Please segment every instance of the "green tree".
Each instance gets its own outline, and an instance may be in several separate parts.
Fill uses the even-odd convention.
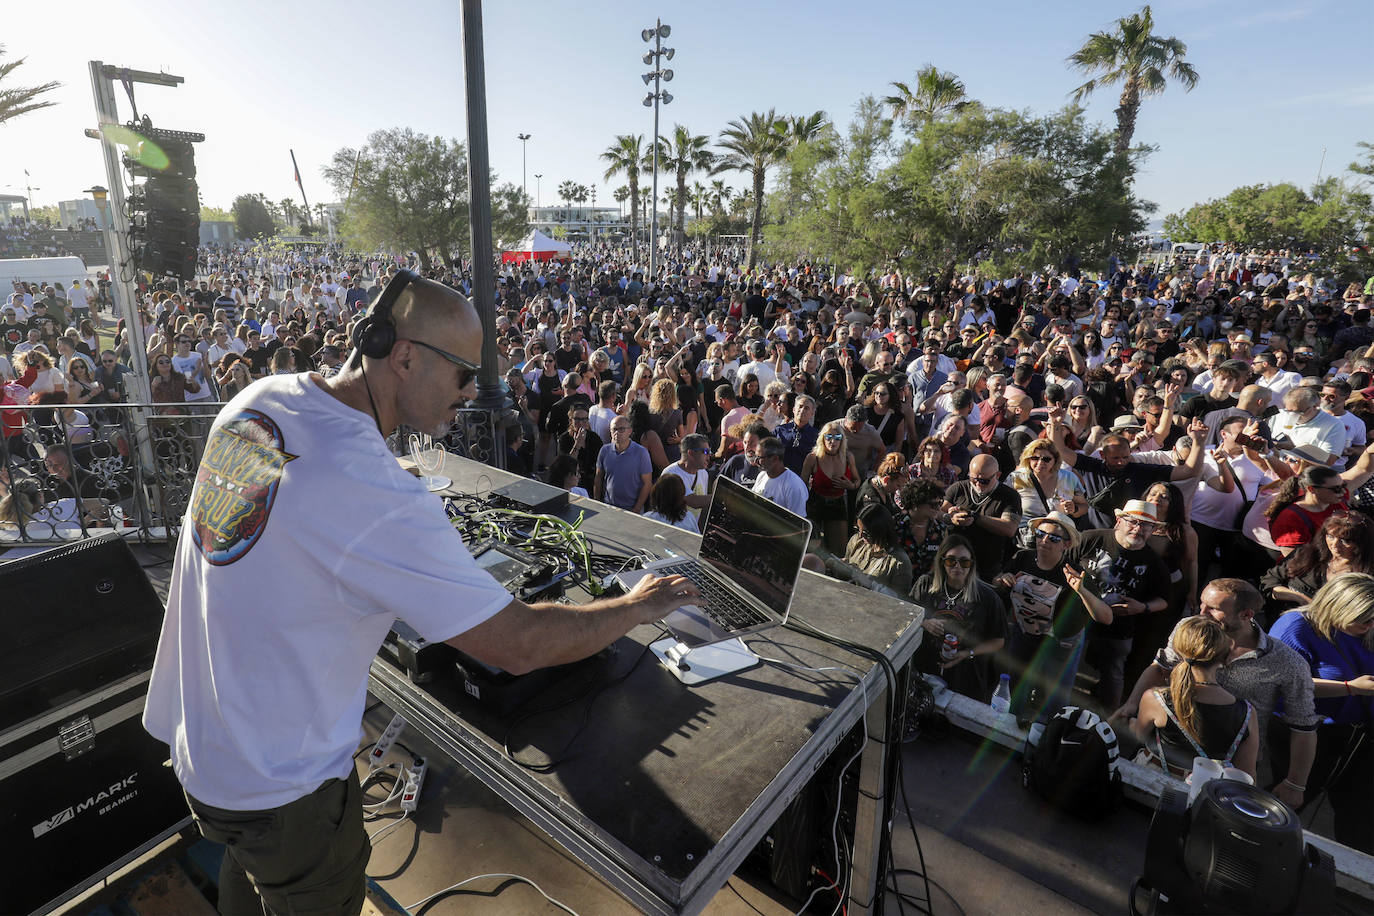
[[[855,274],[896,262],[909,272],[928,273],[932,264],[941,266],[939,286],[946,289],[957,266],[982,264],[998,271],[1060,263],[1071,254],[1090,264],[1101,264],[1143,226],[1144,205],[1132,198],[1126,179],[1132,163],[1114,155],[1111,134],[1086,125],[1077,105],[1044,118],[970,105],[956,114],[924,123],[916,143],[905,146],[893,161],[891,122],[883,116],[885,103],[868,96],[860,102],[846,135],[834,134],[834,154],[827,159],[820,144],[803,144],[789,153],[769,202],[769,246],[783,256],[829,256]]]
[[[1150,5],[1146,5],[1139,13],[1117,20],[1114,32],[1093,32],[1068,60],[1073,67],[1087,74],[1099,74],[1084,83],[1073,92],[1074,100],[1080,102],[1099,87],[1120,84],[1122,88],[1118,106],[1115,111],[1117,122],[1115,152],[1123,156],[1131,145],[1142,98],[1162,94],[1170,77],[1190,92],[1196,85],[1199,77],[1192,65],[1185,60],[1187,46],[1177,38],[1156,36]]]
[[[27,113],[56,105],[54,100],[39,100],[39,97],[61,86],[60,82],[50,82],[31,87],[10,86],[10,79],[27,58],[20,58],[9,62],[0,60],[0,124]],[[0,59],[5,56],[5,46],[0,43]]]
[[[895,81],[890,84],[895,91],[883,99],[883,104],[891,108],[894,119],[903,121],[916,130],[933,120],[961,111],[969,104],[964,83],[953,73],[940,71],[932,65],[928,65],[917,71],[915,84]]]
[[[469,240],[467,159],[464,145],[455,140],[421,134],[409,128],[395,128],[373,132],[361,150],[339,149],[323,172],[336,194],[343,198],[353,182],[355,161],[357,178],[343,234],[364,247],[385,247],[416,251],[425,270],[431,268],[436,253],[452,267],[454,252],[467,249]]]
[[[221,208],[202,205],[200,211],[200,218],[202,222],[213,221],[230,221],[234,218],[230,212]]]
[[[623,215],[623,206],[625,202],[630,196],[630,189],[624,185],[616,188],[612,195],[614,200],[621,206]]]
[[[491,196],[492,230],[493,240],[497,245],[512,244],[522,239],[527,232],[529,224],[528,209],[532,204],[532,198],[519,186],[508,182],[492,189]]]
[[[1223,197],[1204,202],[1164,218],[1164,233],[1174,240],[1235,243],[1257,248],[1285,248],[1317,254],[1319,262],[1341,279],[1363,278],[1362,273],[1374,267],[1366,253],[1374,217],[1374,199],[1360,184],[1338,176],[1331,176],[1306,191],[1291,183],[1241,186]]]
[[[676,191],[674,196],[677,206],[675,229],[677,243],[680,247],[684,240],[685,210],[688,199],[687,188],[687,177],[694,172],[712,170],[716,157],[709,147],[710,139],[704,135],[695,135],[687,128],[681,125],[675,125],[672,135],[659,138],[659,153],[660,167],[673,174],[676,180]]]
[[[613,144],[600,154],[600,158],[609,165],[604,174],[605,180],[610,180],[621,174],[625,175],[628,182],[631,219],[631,238],[632,250],[637,258],[640,198],[639,189],[639,177],[642,171],[644,140],[642,135],[618,135]]]
[[[757,262],[758,244],[762,227],[765,186],[768,169],[779,163],[790,147],[788,121],[771,109],[766,113],[755,112],[744,118],[731,121],[721,133],[718,145],[725,151],[719,163],[722,169],[739,171],[749,174],[752,184],[753,211],[751,216],[748,245],[747,266],[751,271]]]
[[[276,222],[266,206],[261,194],[253,195],[246,194],[237,196],[231,206],[231,210],[237,234],[241,238],[265,239],[275,235],[277,230]]]
[[[576,193],[576,183],[571,180],[564,180],[559,185],[557,189],[558,198],[563,201],[564,206],[568,206],[573,200]]]

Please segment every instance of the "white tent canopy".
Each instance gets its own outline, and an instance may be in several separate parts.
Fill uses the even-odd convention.
[[[503,252],[503,261],[544,260],[569,258],[571,253],[571,245],[552,238],[537,230],[533,230],[522,241]]]

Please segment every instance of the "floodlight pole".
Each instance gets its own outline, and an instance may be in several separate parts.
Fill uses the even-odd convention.
[[[656,23],[654,31],[655,53],[654,89],[653,106],[654,113],[653,144],[652,209],[649,244],[650,248],[650,283],[656,282],[657,250],[657,210],[659,150],[659,113],[661,93],[661,25],[661,18]]]
[[[504,432],[500,423],[510,400],[498,370],[498,362],[489,162],[482,9],[481,0],[461,0],[468,146],[469,210],[471,245],[472,301],[482,323],[483,340],[478,378],[478,395],[470,407],[490,411],[493,433],[492,465],[505,466]]]

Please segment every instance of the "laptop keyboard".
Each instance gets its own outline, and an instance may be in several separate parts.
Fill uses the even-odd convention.
[[[702,594],[704,602],[700,607],[701,611],[726,632],[733,632],[769,623],[772,619],[744,602],[731,591],[722,586],[711,576],[705,573],[694,559],[662,566],[655,570],[655,575],[681,575],[694,583]]]

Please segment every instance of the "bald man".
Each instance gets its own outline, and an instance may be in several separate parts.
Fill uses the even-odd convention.
[[[361,796],[354,763],[370,663],[395,619],[400,616],[429,641],[445,641],[490,665],[516,674],[589,656],[630,630],[700,596],[687,580],[649,578],[627,596],[577,607],[520,603],[474,563],[434,496],[389,453],[384,438],[402,424],[438,436],[447,432],[458,407],[473,393],[482,340],[481,322],[471,304],[458,292],[401,270],[368,315],[371,330],[340,372],[328,380],[312,372],[258,380],[221,411],[212,427],[176,550],[164,626],[148,691],[144,727],[172,746],[172,763],[203,834],[227,846],[219,886],[220,912],[361,912],[369,847],[362,821]]]
[[[965,535],[973,545],[977,574],[987,582],[1000,574],[1021,517],[1021,501],[1015,490],[1000,482],[1000,473],[996,459],[992,455],[982,454],[973,458],[969,464],[968,477],[951,485],[945,493],[945,508],[954,531]]]

